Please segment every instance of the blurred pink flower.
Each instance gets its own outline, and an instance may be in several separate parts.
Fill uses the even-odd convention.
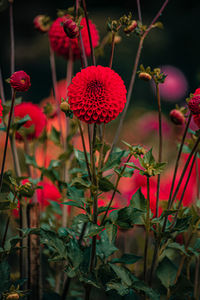
[[[162,72],[167,75],[167,76],[164,83],[159,85],[160,90],[160,94],[163,101],[167,101],[172,102],[180,100],[184,98],[186,94],[188,87],[188,83],[186,78],[182,71],[177,68],[173,66],[167,65],[165,65],[160,67]]]

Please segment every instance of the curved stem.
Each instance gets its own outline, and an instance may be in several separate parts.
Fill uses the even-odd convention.
[[[9,133],[12,120],[13,111],[14,109],[14,105],[16,93],[15,89],[12,94],[13,94],[12,97],[11,107],[9,117],[7,129],[6,135],[6,139],[4,149],[3,159],[2,164],[0,178],[0,192],[1,192],[3,180],[4,166],[5,168],[6,155],[7,151],[8,141]]]
[[[92,60],[93,65],[96,65],[96,62],[94,53],[94,49],[92,44],[92,40],[89,24],[88,14],[87,11],[86,4],[85,0],[82,0],[83,8],[86,21],[87,28],[88,32],[89,39],[91,52]]]

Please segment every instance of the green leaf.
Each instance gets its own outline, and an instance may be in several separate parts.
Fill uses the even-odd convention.
[[[133,207],[129,206],[116,211],[115,211],[117,214],[117,218],[115,222],[115,224],[124,229],[128,229],[133,227],[134,224],[141,225],[145,224],[144,223],[144,211],[141,210]]]
[[[155,291],[144,283],[144,282],[138,280],[134,282],[133,287],[135,289],[141,292],[141,291],[145,293],[150,299],[155,300],[160,300],[160,295]]]
[[[188,217],[177,218],[177,220],[174,227],[173,228],[173,232],[175,231],[182,232],[186,231],[188,228],[190,224],[191,219],[192,217],[190,216],[186,216]]]
[[[132,197],[130,201],[130,206],[144,211],[145,209],[146,211],[146,200],[144,196],[141,191],[141,188],[139,188]]]
[[[38,166],[35,159],[35,156],[31,156],[27,154],[23,154],[25,155],[25,163],[32,166],[36,168],[38,168]]]
[[[118,266],[114,264],[110,264],[111,267],[116,274],[121,280],[124,283],[129,287],[132,285],[132,280],[130,275],[130,271],[124,267]]]
[[[124,253],[121,258],[114,258],[109,262],[112,263],[118,263],[129,264],[133,264],[142,258],[141,256],[133,255],[135,254]]]
[[[174,285],[175,277],[176,279],[177,269],[176,267],[166,256],[159,264],[157,268],[156,273],[157,276],[165,287],[168,288]]]
[[[113,168],[119,165],[121,161],[122,157],[123,157],[128,155],[128,151],[124,150],[122,150],[119,148],[115,148],[112,153],[109,157],[108,161],[107,161],[102,170],[105,171]]]
[[[91,185],[91,183],[87,182],[81,178],[79,177],[77,177],[73,179],[71,183],[71,186],[74,186],[78,189],[88,189]]]
[[[101,177],[99,180],[99,189],[104,192],[107,192],[114,189],[114,186],[112,182],[110,181],[105,177]]]
[[[118,250],[114,244],[113,241],[110,241],[110,237],[107,232],[107,230],[103,230],[99,235],[100,235],[100,240],[97,241],[96,251],[97,255],[98,256],[102,259],[106,259],[111,255],[117,250]]]
[[[109,241],[111,243],[115,241],[117,234],[117,226],[113,224],[106,224],[106,226],[105,226]]]
[[[167,247],[168,248],[170,248],[178,250],[187,256],[188,256],[188,254],[186,250],[185,251],[185,246],[183,245],[178,244],[180,243],[172,242],[174,243],[169,243]]]
[[[104,228],[104,226],[98,226],[97,224],[89,223],[88,224],[88,230],[86,236],[85,234],[86,239],[87,237],[91,237],[96,235],[100,233]]]
[[[84,209],[84,205],[83,207],[82,203],[78,203],[75,201],[70,201],[66,202],[61,202],[61,204],[72,206],[77,207],[81,209]]]
[[[110,282],[108,283],[107,284],[107,289],[105,290],[109,291],[112,290],[116,290],[119,295],[124,296],[128,294],[130,290],[127,286],[118,282]]]
[[[18,120],[14,122],[13,126],[12,124],[12,129],[15,130],[17,130],[18,131],[26,122],[31,120],[30,116],[27,114],[26,116],[21,119]]]
[[[59,145],[60,145],[60,135],[61,135],[59,131],[54,127],[52,126],[51,132],[49,137],[51,141],[52,140],[54,143],[54,144]]]

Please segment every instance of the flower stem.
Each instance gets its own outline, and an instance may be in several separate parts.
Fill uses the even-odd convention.
[[[4,233],[2,241],[2,243],[1,247],[4,249],[6,238],[7,234],[10,221],[10,216],[11,218],[10,214],[7,219],[7,220]]]
[[[92,44],[92,40],[89,24],[88,13],[87,11],[86,4],[85,0],[82,0],[83,8],[86,21],[88,33],[90,45],[92,60],[93,65],[96,65],[96,62],[94,53],[94,49]]]
[[[141,13],[140,0],[137,0],[137,3],[138,15],[139,20],[142,24],[142,17]]]
[[[57,107],[58,119],[59,124],[59,128],[61,135],[61,142],[63,146],[64,144],[64,139],[62,127],[61,118],[60,102],[59,102],[57,90],[57,84],[56,71],[55,58],[54,53],[52,49],[50,44],[49,44],[50,62],[51,71],[52,77],[53,88],[53,92]]]
[[[123,175],[124,172],[127,166],[126,164],[125,164],[117,178],[113,192],[113,195],[112,193],[111,199],[108,206],[107,207],[106,211],[101,222],[100,226],[104,225],[104,223],[110,208],[112,204],[112,202],[117,191],[117,188],[120,180]],[[130,160],[132,156],[132,155],[131,153],[127,159],[126,163],[128,163]]]
[[[200,259],[199,255],[196,259],[195,273],[194,288],[194,299],[198,300],[199,298],[198,294],[199,286],[199,271],[200,263]]]
[[[185,174],[188,166],[193,155],[196,151],[200,141],[200,136],[199,136],[192,150],[191,151],[189,156],[186,162],[180,178],[177,186],[172,198],[170,207],[168,208],[171,208],[179,190],[181,184]]]
[[[15,70],[15,47],[14,34],[14,30],[13,13],[13,1],[9,1],[9,10],[10,26],[10,34],[11,50],[11,74],[13,74]]]
[[[15,89],[12,96],[12,98],[11,107],[9,117],[7,129],[6,135],[6,139],[4,149],[3,159],[2,164],[0,178],[0,192],[1,192],[3,180],[4,166],[5,168],[6,155],[7,151],[8,141],[9,133],[12,120],[13,111],[14,109],[14,105],[16,93]]]
[[[80,131],[82,143],[84,152],[85,159],[88,173],[88,175],[91,181],[92,178],[91,175],[90,167],[88,159],[87,154],[85,143],[83,132],[81,124],[79,120],[77,118],[78,126]]]
[[[102,135],[101,141],[102,145],[101,145],[99,157],[98,168],[98,173],[99,173],[103,163],[102,159],[103,161],[103,154],[105,139],[105,131],[106,125],[104,122],[103,126]]]
[[[160,94],[159,89],[159,85],[160,84],[156,83],[156,93],[157,97],[158,111],[159,129],[159,153],[158,162],[160,163],[162,160],[162,143],[163,145],[162,138],[162,118],[161,107]],[[157,183],[157,189],[156,206],[156,216],[154,217],[158,217],[159,200],[160,184],[160,174],[158,174]]]
[[[147,266],[148,248],[149,241],[150,223],[150,189],[149,178],[147,175],[147,209],[146,222],[145,226],[146,232],[145,242],[144,253],[144,267],[143,272],[144,280],[146,283],[147,279]]]
[[[3,80],[1,68],[0,66],[0,96],[3,104],[5,104],[5,96],[3,82]]]
[[[112,35],[111,52],[110,60],[109,64],[109,67],[112,68],[113,58],[114,54],[115,42],[115,32],[113,32]]]
[[[119,137],[122,127],[126,114],[130,101],[134,85],[135,81],[136,74],[143,45],[144,40],[152,28],[152,26],[157,20],[162,13],[167,4],[168,4],[169,0],[166,0],[163,4],[161,8],[158,12],[149,26],[142,36],[141,36],[138,48],[135,61],[134,63],[133,70],[127,96],[127,101],[124,109],[121,116],[120,120],[112,145],[110,153],[111,154],[118,141]]]

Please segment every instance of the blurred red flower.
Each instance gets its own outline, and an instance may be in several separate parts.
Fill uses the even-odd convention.
[[[15,106],[14,111],[14,116],[20,119],[24,118],[26,115],[30,115],[31,120],[27,121],[20,129],[27,129],[27,134],[25,131],[25,135],[28,140],[30,140],[34,138],[38,138],[41,134],[46,124],[46,117],[39,106],[35,104],[28,102],[26,103],[22,103]],[[18,132],[16,132],[16,139],[20,141],[21,141],[25,138]],[[28,130],[29,128],[30,132]]]
[[[50,43],[52,48],[58,55],[63,56],[66,58],[69,58],[69,52],[71,46],[74,61],[75,59],[80,59],[80,52],[79,48],[78,39],[77,38],[73,39],[71,39],[67,37],[62,25],[65,21],[67,18],[67,14],[66,16],[60,17],[55,20],[52,25],[49,31],[49,35]],[[85,18],[82,18],[81,23],[80,21],[80,26],[82,26],[81,33],[84,46],[85,50],[87,56],[90,56],[91,52],[88,33]],[[94,48],[98,46],[99,41],[99,37],[98,32],[95,25],[89,20],[89,24],[91,33],[92,40],[92,44]]]
[[[2,121],[2,118],[1,118],[3,115],[2,111],[3,112],[2,102],[0,98],[0,125]]]

